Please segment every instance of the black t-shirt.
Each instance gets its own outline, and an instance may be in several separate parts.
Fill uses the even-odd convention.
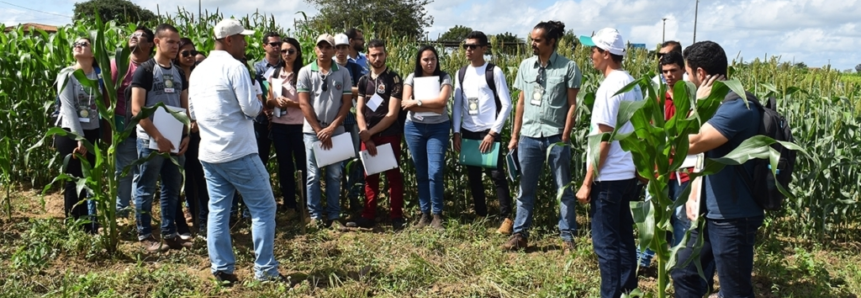
[[[401,99],[403,91],[403,80],[397,73],[388,68],[375,79],[372,79],[370,74],[363,76],[359,83],[358,90],[358,96],[364,98],[365,105],[361,113],[363,114],[369,129],[380,123],[389,111],[390,97]],[[379,135],[383,136],[398,135],[403,131],[402,125],[399,125],[399,121],[395,121]],[[383,99],[376,111],[372,110],[368,104],[375,93],[379,95]]]

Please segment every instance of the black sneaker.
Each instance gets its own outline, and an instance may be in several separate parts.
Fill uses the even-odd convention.
[[[352,228],[363,228],[370,229],[374,227],[375,226],[375,222],[373,220],[360,217],[354,221],[347,222],[345,226]]]
[[[404,218],[396,218],[392,219],[392,226],[394,231],[400,231],[404,229],[406,225],[406,220],[405,222]]]
[[[226,273],[222,271],[218,271],[214,273],[214,276],[216,280],[219,284],[223,286],[230,287],[234,285],[234,283],[238,282],[238,278],[233,274]]]

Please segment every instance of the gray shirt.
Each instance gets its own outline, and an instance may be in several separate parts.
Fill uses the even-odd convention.
[[[407,114],[407,121],[411,121],[416,123],[431,124],[436,124],[444,122],[449,121],[448,103],[446,104],[442,114],[437,116],[421,116],[415,115],[415,112],[409,111]],[[452,86],[451,77],[446,73],[444,71],[442,76],[443,78],[440,87],[442,88],[446,85]],[[410,74],[404,81],[404,85],[413,87],[414,74]]]
[[[164,68],[155,63],[151,73],[144,67],[138,67],[135,72],[130,86],[142,88],[146,91],[146,98],[145,107],[151,107],[161,102],[168,106],[182,108],[181,101],[181,93],[189,87],[185,77],[179,70],[178,66],[171,64],[171,68]],[[151,139],[139,124],[137,127],[137,137],[141,139]]]
[[[310,102],[312,106],[318,122],[324,128],[329,126],[335,119],[343,104],[343,95],[352,95],[352,81],[349,73],[347,69],[339,66],[333,62],[328,74],[324,76],[321,73],[316,61],[300,69],[297,81],[297,89],[298,93],[310,93]],[[307,118],[304,121],[303,133],[315,133]],[[342,124],[333,133],[337,135],[345,131]],[[325,92],[323,86],[326,85]]]
[[[75,70],[72,66],[61,71],[57,78],[57,85],[60,102],[60,113],[56,125],[65,128],[83,137],[85,130],[99,129],[98,112],[96,102],[98,96],[97,92],[101,92],[96,88],[84,87],[72,74]],[[93,71],[85,76],[93,81],[98,79],[97,71]]]

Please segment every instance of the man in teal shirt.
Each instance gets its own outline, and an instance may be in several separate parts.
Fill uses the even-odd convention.
[[[571,179],[570,170],[571,151],[569,146],[554,146],[548,157],[547,152],[551,145],[560,142],[568,144],[575,119],[576,98],[580,87],[582,75],[576,63],[556,53],[556,48],[564,33],[564,24],[557,21],[540,22],[531,33],[531,43],[534,56],[522,61],[513,87],[521,91],[517,104],[509,150],[517,149],[518,157],[521,167],[521,177],[513,234],[503,246],[503,250],[518,250],[527,248],[528,230],[531,224],[538,180],[545,163],[549,163],[557,190],[562,191],[559,226],[560,235],[565,243],[566,252],[573,249],[573,234],[576,229],[575,212],[575,198],[569,184]]]

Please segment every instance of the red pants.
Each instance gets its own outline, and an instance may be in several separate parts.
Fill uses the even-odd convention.
[[[391,207],[390,218],[403,218],[402,212],[404,191],[403,180],[399,167],[384,172],[388,180],[389,190],[389,195]],[[365,175],[365,194],[366,198],[365,207],[361,217],[374,220],[379,190],[380,174]],[[379,136],[370,138],[377,147],[386,144],[391,144],[394,154],[396,160],[400,160],[401,149],[400,146],[401,141],[399,136]],[[363,141],[361,144],[361,150],[367,150]]]

